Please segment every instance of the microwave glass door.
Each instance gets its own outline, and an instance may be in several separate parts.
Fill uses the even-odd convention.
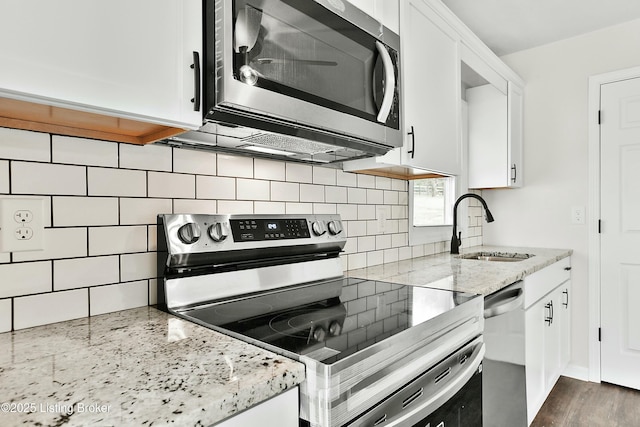
[[[254,0],[235,0],[233,8],[233,76],[237,81],[315,104],[398,129],[397,100],[397,53],[370,34],[313,1],[288,0],[267,2]]]

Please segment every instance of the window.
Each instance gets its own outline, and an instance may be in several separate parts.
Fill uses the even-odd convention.
[[[453,219],[453,205],[456,199],[456,177],[434,177],[422,179],[411,180],[409,188],[409,214],[410,222],[409,241],[410,245],[447,241],[451,239]]]

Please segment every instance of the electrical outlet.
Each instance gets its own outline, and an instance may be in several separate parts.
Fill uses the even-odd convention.
[[[44,200],[41,198],[27,197],[2,197],[0,200],[0,252],[11,252],[44,250],[44,227],[43,223],[44,207]]]
[[[377,231],[380,235],[381,234],[385,233],[386,229],[387,212],[385,208],[385,206],[377,206],[376,211]]]
[[[572,224],[580,225],[585,224],[585,207],[583,206],[573,206],[571,209],[571,220]]]

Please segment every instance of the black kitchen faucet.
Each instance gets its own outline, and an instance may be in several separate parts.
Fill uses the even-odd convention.
[[[460,196],[456,201],[454,205],[453,212],[453,231],[451,243],[451,254],[459,254],[459,248],[461,244],[461,231],[459,234],[457,231],[457,207],[461,200],[465,199],[470,197],[478,199],[482,204],[486,214],[486,221],[489,223],[495,221],[490,211],[487,206],[486,202],[481,196],[471,193],[467,193]]]

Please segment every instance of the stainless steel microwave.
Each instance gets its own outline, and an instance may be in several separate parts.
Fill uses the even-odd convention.
[[[205,124],[201,131],[217,135],[216,144],[218,148],[290,159],[326,163],[381,154],[402,145],[400,98],[399,49],[400,37],[346,1],[340,0],[204,0],[205,48],[204,68]]]

